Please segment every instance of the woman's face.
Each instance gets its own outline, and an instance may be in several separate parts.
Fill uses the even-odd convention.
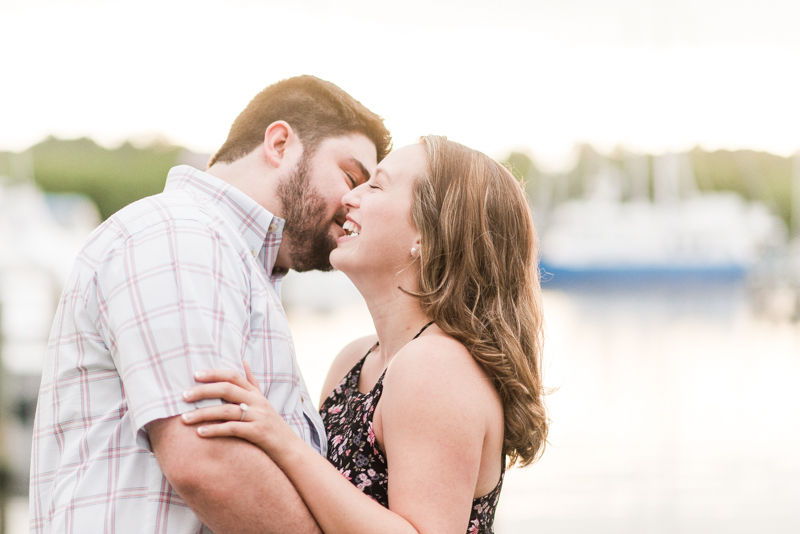
[[[337,248],[332,251],[330,260],[333,267],[342,271],[353,279],[388,276],[392,277],[412,263],[411,247],[419,248],[419,234],[413,223],[411,213],[412,190],[415,180],[425,172],[428,164],[426,151],[421,144],[407,146],[392,152],[377,166],[375,174],[366,182],[343,196],[343,202],[348,209],[347,220],[344,226],[347,234],[337,239]]]

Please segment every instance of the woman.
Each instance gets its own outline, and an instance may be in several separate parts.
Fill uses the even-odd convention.
[[[397,150],[382,161],[372,179],[345,195],[343,201],[349,209],[344,235],[330,257],[333,266],[348,275],[366,300],[378,335],[354,341],[337,356],[325,382],[320,410],[328,432],[329,459],[319,456],[287,426],[256,387],[233,372],[217,370],[198,373],[198,381],[207,383],[186,392],[187,401],[219,397],[230,403],[183,414],[184,423],[228,421],[196,428],[201,437],[237,436],[260,446],[289,477],[324,532],[490,533],[507,459],[524,467],[541,455],[548,431],[541,381],[542,318],[536,254],[536,237],[524,193],[509,171],[487,156],[439,136],[427,136],[420,143]]]

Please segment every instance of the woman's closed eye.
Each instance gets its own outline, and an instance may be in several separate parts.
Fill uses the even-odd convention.
[[[371,189],[378,189],[382,190],[383,188],[382,184],[377,179],[377,178],[373,176],[366,182],[364,183]]]

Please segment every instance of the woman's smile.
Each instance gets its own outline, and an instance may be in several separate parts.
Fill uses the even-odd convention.
[[[344,234],[340,236],[337,240],[337,246],[342,244],[355,238],[359,236],[361,229],[360,225],[348,217],[348,218],[342,226]]]
[[[362,228],[356,223],[349,218],[342,226],[345,231],[347,236],[353,237],[358,236]]]

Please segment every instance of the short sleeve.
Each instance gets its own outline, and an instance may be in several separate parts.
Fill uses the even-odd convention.
[[[196,371],[211,368],[234,369],[243,373],[242,361],[247,340],[249,312],[249,281],[234,246],[217,232],[195,220],[169,220],[146,228],[120,242],[97,269],[97,289],[102,333],[120,376],[137,443],[149,449],[149,440],[144,429],[146,424],[157,419],[172,417],[201,406],[221,403],[218,399],[186,404],[182,397],[183,391],[196,385],[193,376]]]

